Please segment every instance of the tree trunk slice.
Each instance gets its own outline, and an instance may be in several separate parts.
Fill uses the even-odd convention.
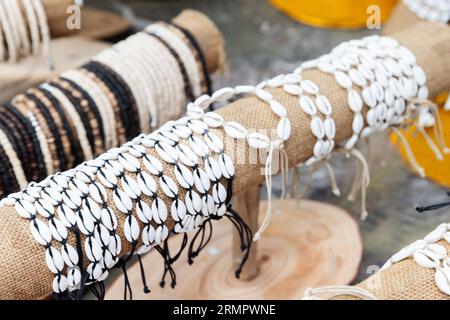
[[[147,282],[152,292],[144,295],[138,263],[133,264],[127,271],[133,291],[133,299],[299,299],[303,297],[305,288],[350,283],[356,275],[362,257],[362,242],[357,223],[348,213],[341,209],[330,205],[301,199],[297,207],[297,200],[285,200],[274,203],[275,211],[270,223],[258,245],[259,275],[250,281],[235,279],[231,246],[234,230],[229,221],[213,222],[213,238],[206,248],[196,259],[193,265],[189,266],[186,260],[186,251],[173,266],[178,276],[176,289],[160,288],[159,283],[163,270],[163,260],[154,250],[142,258],[146,274]],[[106,293],[106,299],[123,299],[124,278],[122,274],[111,283]],[[177,236],[172,238],[171,247],[175,253],[183,237]],[[266,202],[261,202],[260,213],[264,213]]]
[[[21,92],[58,74],[65,70],[77,67],[89,61],[93,56],[110,47],[110,44],[103,42],[82,37],[76,36],[67,38],[59,38],[52,41],[51,49],[55,67],[55,70],[50,70],[45,63],[43,56],[27,57],[17,64],[0,63],[0,101],[4,101],[10,98],[19,92]]]

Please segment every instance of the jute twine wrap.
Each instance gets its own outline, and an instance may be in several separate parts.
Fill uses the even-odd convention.
[[[30,233],[28,223],[25,219],[20,218],[13,207],[5,207],[0,210],[0,215],[3,219],[0,223],[0,230],[3,240],[0,244],[0,299],[33,299],[48,296],[51,292],[51,283],[53,276],[49,271],[44,261],[44,248],[35,243]],[[395,36],[401,43],[411,49],[416,55],[419,63],[427,73],[429,87],[431,94],[441,91],[445,88],[450,88],[450,78],[446,77],[450,71],[450,31],[447,27],[424,22],[416,25],[412,28],[400,33]],[[307,159],[311,155],[314,141],[309,126],[310,120],[301,111],[298,105],[298,99],[292,98],[280,90],[272,90],[275,97],[286,106],[293,130],[291,137],[285,146],[291,165],[297,164]],[[264,129],[268,130],[276,127],[278,119],[270,110],[268,106],[255,98],[243,98],[223,108],[218,112],[227,120],[233,120],[239,122],[248,128],[258,130]],[[338,87],[333,77],[314,71],[304,72],[304,77],[315,81],[320,87],[321,92],[329,98],[333,106],[333,117],[336,123],[337,129],[336,141],[341,141],[351,136],[351,122],[353,118],[353,114],[347,106],[346,92]],[[248,164],[244,157],[248,156],[250,150],[243,144],[239,150],[235,160],[236,174],[233,186],[234,194],[241,192],[249,186],[262,182],[265,178],[261,173],[261,164]],[[124,255],[129,248],[123,236],[123,225],[124,217],[121,213],[116,212],[119,222],[118,232],[122,238]],[[227,142],[225,146],[226,153],[233,157],[234,145]],[[170,166],[166,166],[165,174],[172,174],[173,170]],[[184,200],[184,194],[179,194],[180,199]],[[166,224],[170,227],[174,224],[170,221]],[[162,199],[168,203],[166,198],[161,195]],[[150,271],[153,266],[147,266]],[[397,283],[394,278],[392,283]],[[407,267],[404,271],[409,272]]]

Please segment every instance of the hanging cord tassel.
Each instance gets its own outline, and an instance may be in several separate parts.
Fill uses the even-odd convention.
[[[352,150],[348,152],[358,160],[358,170],[353,183],[351,191],[347,199],[354,199],[356,192],[356,190],[360,188],[361,192],[361,212],[360,219],[363,220],[367,219],[368,213],[366,207],[367,188],[370,183],[370,174],[369,167],[366,160],[364,156],[360,151],[356,149],[352,149]]]
[[[163,247],[157,245],[155,248],[160,254],[164,260],[164,272],[160,284],[162,288],[165,286],[165,278],[168,272],[171,278],[171,282],[170,286],[175,289],[176,285],[176,274],[172,266],[179,258],[184,250],[188,242],[187,238],[187,234],[184,234],[182,243],[178,252],[172,257],[170,253],[168,242],[169,239],[165,239]]]
[[[445,207],[450,206],[450,202],[444,202],[442,203],[428,206],[416,207],[416,211],[420,212],[421,213],[425,211],[430,211],[440,209]],[[447,192],[447,196],[450,196],[450,192]]]
[[[414,170],[423,178],[425,177],[425,172],[423,168],[417,163],[417,161],[407,140],[403,134],[398,128],[394,127],[391,128],[394,132],[399,138],[402,143],[406,153],[409,161]]]
[[[302,300],[323,300],[318,295],[327,295],[327,300],[333,299],[333,298],[346,295],[359,298],[363,300],[378,300],[378,298],[376,297],[369,291],[359,287],[349,286],[339,285],[341,286],[329,286],[315,289],[309,288],[306,289]]]
[[[446,154],[450,153],[450,148],[448,148],[446,144],[443,126],[442,121],[440,114],[439,109],[434,103],[431,103],[431,109],[434,115],[435,115],[436,125],[433,127],[436,138],[438,142],[438,143],[445,154]],[[450,96],[449,98],[448,102],[449,100],[450,102]]]
[[[280,167],[282,179],[282,199],[285,193],[286,173],[288,170],[288,159],[286,151],[284,149],[283,143],[280,139],[271,144],[269,152],[267,156],[265,167],[265,178],[268,198],[267,201],[267,208],[265,214],[264,219],[258,231],[254,234],[253,241],[261,239],[262,234],[267,227],[271,217],[272,211],[272,194],[273,183],[272,179],[273,172],[274,151],[280,151]]]
[[[143,285],[143,292],[147,294],[151,292],[147,284],[144,267],[142,262],[141,255],[138,255],[138,261],[139,261],[141,277]]]
[[[444,160],[443,159],[443,157],[437,146],[433,140],[426,131],[426,129],[420,126],[418,126],[417,129],[422,135],[425,139],[427,143],[430,148],[434,153],[436,158],[440,161]],[[435,132],[436,130],[436,126],[434,126]]]
[[[122,270],[124,277],[124,300],[127,300],[128,294],[129,294],[130,299],[128,300],[132,300],[132,290],[130,282],[128,276],[126,268],[126,264],[124,260],[123,259],[120,263],[120,266]]]
[[[333,194],[336,196],[340,196],[341,194],[340,188],[339,187],[337,183],[336,177],[334,171],[334,170],[329,162],[327,160],[323,162],[328,172],[330,178],[330,182],[332,189]]]
[[[212,235],[212,226],[211,219],[206,219],[202,224],[192,240],[189,246],[188,255],[188,262],[191,266],[193,264],[194,260],[207,245],[211,239]],[[200,234],[201,234],[200,242],[197,247],[198,248],[194,249],[195,244],[197,239]],[[205,237],[206,229],[207,225],[209,230],[208,236]]]
[[[248,259],[250,252],[252,244],[252,232],[250,228],[242,219],[237,212],[233,210],[230,205],[226,214],[227,218],[235,225],[239,232],[240,237],[241,241],[241,251],[245,252],[242,260],[238,268],[235,272],[236,278],[239,278],[243,268]]]

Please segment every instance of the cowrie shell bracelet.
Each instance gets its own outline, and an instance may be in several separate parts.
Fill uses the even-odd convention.
[[[443,23],[448,23],[450,20],[450,2],[447,0],[403,0],[403,2],[408,8],[408,9],[414,13],[420,18],[431,21]]]
[[[142,134],[119,148],[112,149],[94,160],[88,161],[71,170],[51,176],[39,183],[32,183],[23,191],[9,196],[2,200],[2,205],[13,205],[20,216],[30,221],[30,230],[35,241],[45,247],[45,260],[50,271],[55,274],[52,287],[55,293],[78,290],[86,284],[104,281],[109,270],[119,262],[118,257],[121,251],[121,242],[116,232],[118,225],[115,209],[124,215],[124,223],[121,227],[126,239],[133,247],[132,253],[140,255],[166,240],[170,232],[166,225],[169,215],[176,223],[173,232],[178,233],[191,231],[200,227],[205,220],[211,217],[219,218],[230,214],[228,186],[223,183],[234,178],[234,166],[229,156],[224,153],[222,140],[210,130],[207,122],[187,117],[179,120],[166,123],[162,128],[148,135]],[[72,232],[79,238],[84,235],[84,253],[82,247],[75,248],[67,242],[68,232]],[[79,263],[81,259],[80,255],[85,255],[90,262],[85,270]],[[185,192],[184,199],[179,196],[181,187]],[[172,167],[173,175],[168,174],[167,167]],[[148,149],[153,149],[157,159]]]
[[[434,269],[434,280],[439,290],[445,294],[450,296],[450,258],[447,250],[443,245],[436,243],[444,239],[448,243],[450,243],[450,224],[445,223],[438,226],[437,228],[422,239],[416,241],[402,249],[391,257],[384,265],[381,270],[384,270],[396,263],[406,259],[411,258],[421,267],[429,269]]]

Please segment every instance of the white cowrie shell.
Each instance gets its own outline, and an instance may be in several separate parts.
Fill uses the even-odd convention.
[[[194,178],[190,170],[182,164],[178,164],[175,168],[174,172],[175,176],[178,182],[183,188],[187,189],[194,185]]]
[[[255,95],[260,99],[268,103],[273,99],[273,98],[272,94],[267,91],[266,91],[262,89],[257,88],[255,91]]]
[[[442,239],[443,239],[444,236],[446,232],[447,231],[445,227],[437,227],[436,229],[431,232],[425,237],[424,238],[425,241],[430,244],[430,243],[434,243]]]
[[[323,139],[325,132],[324,125],[322,121],[319,117],[316,116],[312,118],[310,125],[311,130],[314,136],[319,139]]]
[[[96,182],[89,184],[89,194],[93,200],[100,204],[107,200],[108,199],[106,190],[100,184]]]
[[[405,47],[399,47],[398,50],[403,60],[404,60],[411,65],[415,65],[416,63],[416,58],[414,54],[408,49]]]
[[[46,263],[50,271],[55,274],[62,271],[64,267],[64,261],[59,251],[57,250],[53,247],[50,247],[45,250],[45,255]]]
[[[196,154],[200,157],[204,157],[209,153],[209,149],[207,144],[200,138],[197,136],[191,136],[189,140],[189,144],[191,148],[194,152]]]
[[[85,241],[85,252],[88,259],[93,262],[99,262],[102,258],[102,251],[100,246],[96,240],[92,237],[88,237]]]
[[[358,68],[359,73],[367,80],[369,81],[373,81],[375,79],[375,75],[372,70],[368,67],[364,65],[359,65]]]
[[[419,99],[427,100],[429,95],[429,92],[427,87],[423,86],[421,87],[420,87],[417,95]]]
[[[44,246],[45,246],[49,243],[50,243],[52,238],[51,233],[48,227],[45,223],[38,219],[34,219],[33,221],[30,221],[30,229],[34,239],[38,243]]]
[[[191,167],[197,164],[198,162],[198,156],[186,145],[182,144],[178,144],[176,148],[179,160],[185,165]]]
[[[364,121],[362,114],[355,114],[354,118],[353,119],[352,126],[353,132],[359,134],[361,131],[363,127]]]
[[[287,118],[281,118],[278,124],[277,129],[277,134],[280,140],[286,141],[290,136],[291,134],[291,124],[289,119]]]
[[[58,219],[54,217],[49,221],[48,225],[53,238],[57,240],[57,241],[61,241],[67,238],[68,234],[67,229],[62,222]]]
[[[81,272],[80,272],[78,267],[75,266],[75,267],[70,268],[68,272],[68,278],[67,276],[68,281],[68,285],[71,287],[74,287],[80,283],[81,279]]]
[[[222,116],[214,112],[209,112],[204,115],[203,120],[208,126],[212,128],[216,128],[222,126],[224,122],[224,120]]]
[[[146,225],[142,233],[142,239],[144,244],[149,245],[153,243],[155,238],[155,229],[150,225]]]
[[[275,100],[271,100],[270,103],[271,110],[278,116],[281,118],[287,117],[287,112],[284,106],[279,103],[279,102]]]
[[[349,150],[352,149],[358,140],[358,135],[354,134],[353,134],[351,138],[346,141],[345,146],[344,144],[345,149]]]
[[[317,66],[319,70],[325,73],[331,74],[335,72],[336,71],[336,67],[332,64],[327,62],[322,62],[317,65]]]
[[[61,221],[65,226],[69,228],[75,225],[76,223],[76,216],[72,209],[67,206],[63,204],[57,208],[58,216]]]
[[[316,114],[317,112],[316,106],[315,106],[313,101],[307,96],[302,96],[299,100],[299,102],[300,106],[305,113],[311,116]]]
[[[207,175],[203,169],[199,168],[196,168],[193,174],[194,178],[194,183],[197,190],[201,193],[205,193],[209,190],[210,186],[210,181]]]
[[[125,169],[131,172],[135,172],[140,168],[140,164],[139,160],[130,154],[126,153],[121,153],[118,158],[119,161]]]
[[[166,131],[158,131],[157,136],[157,137],[159,141],[163,141],[173,146],[176,142],[179,142],[179,137],[176,135],[170,132]],[[191,120],[194,121],[197,123],[200,122],[197,120]],[[199,123],[204,123],[202,122],[201,122]],[[145,151],[144,154],[146,153]],[[130,147],[129,149],[131,149]]]
[[[202,202],[200,197],[197,193],[193,191],[189,191],[186,195],[185,200],[186,207],[188,212],[193,215],[197,214],[197,213],[201,212]]]
[[[318,140],[315,144],[313,149],[313,153],[316,158],[321,158],[324,154],[324,141],[322,140]]]
[[[155,157],[148,154],[143,158],[144,167],[145,166],[148,171],[154,175],[156,175],[160,174],[163,170],[163,166],[161,162],[156,158]]]
[[[178,157],[177,153],[174,147],[164,142],[160,142],[156,144],[155,145],[155,149],[160,157],[161,157],[161,159],[168,163],[174,163],[177,161]]]
[[[36,212],[36,207],[35,209],[34,205],[27,201],[22,200],[20,201],[16,201],[14,205],[15,205],[15,209],[16,211],[20,216],[24,218],[29,219],[34,216],[35,216]]]
[[[348,91],[347,101],[350,108],[353,112],[360,112],[362,108],[363,104],[363,102],[358,92],[357,91],[352,89]]]
[[[97,224],[94,231],[94,238],[101,247],[105,247],[109,244],[110,238],[110,233],[107,228],[103,225],[101,224]]]
[[[211,181],[215,181],[221,178],[222,176],[222,171],[219,164],[217,160],[211,157],[206,158],[204,164],[205,171]]]
[[[317,66],[318,61],[316,60],[308,60],[310,61],[306,61],[302,63],[300,67],[301,67],[301,69],[305,70],[309,69],[314,68]]]
[[[220,204],[225,202],[227,197],[227,193],[225,188],[222,184],[218,182],[219,183],[214,184],[213,189],[212,195],[214,200],[217,203],[215,204]]]
[[[178,188],[174,180],[168,176],[166,175],[164,175],[159,178],[159,183],[163,192],[170,198],[174,198],[177,196],[178,192]]]
[[[117,184],[117,179],[115,175],[111,172],[110,171],[103,168],[104,169],[99,170],[97,174],[97,176],[101,184],[108,188],[112,188],[113,186]]]
[[[192,134],[192,130],[190,129],[185,125],[175,125],[172,130],[173,133],[180,138],[185,139],[186,139]],[[147,147],[152,147],[154,146],[154,142],[153,145]]]
[[[292,95],[298,96],[302,94],[303,93],[303,89],[300,86],[292,84],[286,84],[283,86],[283,90]]]
[[[203,109],[191,102],[187,104],[187,110],[186,114],[190,117],[194,119],[199,119],[203,117],[204,113]]]
[[[95,220],[94,218],[87,209],[82,209],[76,214],[77,224],[77,225],[80,230],[83,234],[88,235],[93,232],[95,225]]]
[[[157,198],[152,202],[151,207],[153,219],[156,223],[160,224],[166,221],[167,217],[167,208],[165,204],[160,198]]]
[[[434,268],[438,266],[438,262],[431,259],[421,250],[413,253],[413,257],[416,263],[420,266],[426,268]]]
[[[388,88],[385,91],[385,102],[388,107],[392,107],[394,104],[395,100],[395,96],[393,92]]]
[[[52,290],[56,293],[61,293],[67,290],[68,284],[67,278],[63,275],[59,275],[55,276],[52,282]]]
[[[188,127],[196,134],[202,135],[203,134],[208,130],[208,128],[207,124],[199,120],[190,120],[188,123]]]
[[[364,101],[370,108],[374,108],[377,104],[377,99],[373,96],[372,92],[373,91],[368,88],[364,88],[362,92],[362,96],[364,100]]]
[[[310,80],[302,80],[300,84],[300,85],[304,92],[314,95],[318,94],[319,92],[319,88],[315,83]]]
[[[113,200],[116,207],[123,213],[127,213],[132,210],[133,203],[132,202],[130,197],[124,192],[120,189],[117,188],[113,193]]]
[[[399,64],[392,58],[387,58],[384,62],[386,69],[391,70],[392,74],[397,77],[400,77],[402,74],[402,70]]]
[[[136,205],[136,213],[140,221],[141,221],[144,223],[149,223],[152,219],[152,213],[149,205],[143,201],[139,201]]]
[[[407,258],[411,255],[411,251],[409,247],[405,247],[391,257],[389,260],[394,263],[401,261]]]
[[[366,116],[366,120],[369,125],[370,126],[374,126],[377,122],[377,114],[376,109],[371,109],[367,112]]]
[[[382,103],[378,104],[375,110],[376,110],[377,114],[377,118],[378,120],[382,120],[386,118],[387,112],[387,107],[385,103]]]
[[[207,217],[213,214],[215,210],[215,203],[213,197],[208,194],[206,194],[206,195],[202,197],[202,214]]]
[[[434,276],[436,284],[437,287],[443,292],[448,295],[450,295],[450,274],[449,272],[444,270],[445,269],[437,269]]]
[[[432,243],[428,245],[427,248],[428,249],[437,254],[441,259],[446,257],[447,255],[447,249],[443,246],[436,243]]]
[[[81,199],[79,195],[70,190],[66,190],[63,194],[63,199],[64,203],[73,209],[75,209],[81,205]]]
[[[261,133],[255,132],[250,134],[249,133],[248,141],[249,145],[254,148],[257,149],[265,149],[269,147],[271,142],[269,138],[265,135]]]
[[[346,71],[350,70],[350,65],[342,59],[338,59],[340,60],[333,60],[333,64],[336,68],[337,69],[341,71]],[[337,72],[339,72],[338,70]]]
[[[207,108],[213,101],[213,100],[209,95],[205,94],[196,99],[195,102],[196,105],[202,108]]]
[[[101,211],[101,221],[104,226],[109,230],[111,231],[116,229],[117,227],[117,219],[115,215],[111,209],[109,208],[102,208]]]
[[[174,221],[179,221],[183,220],[186,214],[186,207],[183,201],[181,201],[178,199],[177,199],[172,202],[170,212],[171,210],[171,216]]]
[[[346,89],[350,89],[352,86],[352,82],[349,76],[345,73],[341,71],[338,71],[334,73],[335,79],[339,86],[340,86]]]
[[[240,124],[236,122],[232,121],[225,123],[224,128],[225,131],[227,135],[233,138],[238,139],[244,139],[247,135],[247,130]]]
[[[162,226],[158,226],[155,230],[155,240],[154,240],[156,244],[157,244],[161,243],[162,239]]]
[[[231,178],[235,173],[235,169],[233,163],[231,159],[227,154],[224,153],[219,156],[219,162],[218,160],[220,167],[221,167],[223,176],[227,179]]]
[[[156,193],[157,187],[155,180],[150,175],[145,172],[141,172],[137,177],[137,182],[142,192],[143,193],[148,196],[152,196]]]
[[[336,134],[336,128],[334,120],[332,118],[328,118],[324,120],[324,126],[325,134],[328,139],[334,139]]]
[[[215,134],[211,132],[207,133],[209,134],[204,135],[204,139],[210,149],[215,152],[218,153],[222,152],[224,148],[222,140]]]
[[[135,217],[131,215],[128,215],[125,220],[124,223],[124,234],[126,239],[130,242],[136,241],[138,239],[139,235],[139,226]]]
[[[366,79],[364,77],[360,72],[355,69],[351,69],[349,72],[349,76],[353,83],[358,86],[360,87],[364,87],[367,83]]]
[[[121,179],[121,184],[124,192],[133,199],[137,199],[136,198],[141,195],[141,189],[139,185],[135,179],[130,176],[128,176],[124,175]]]
[[[236,86],[235,89],[236,94],[249,94],[254,93],[256,88],[254,86],[246,85],[238,85],[240,86]]]
[[[316,98],[315,102],[318,109],[321,113],[327,116],[330,116],[332,113],[332,108],[331,104],[329,100],[326,96],[322,95],[318,95]]]
[[[70,267],[74,267],[78,264],[79,258],[78,254],[75,248],[69,244],[67,242],[61,249],[61,253],[64,261],[66,265]]]

